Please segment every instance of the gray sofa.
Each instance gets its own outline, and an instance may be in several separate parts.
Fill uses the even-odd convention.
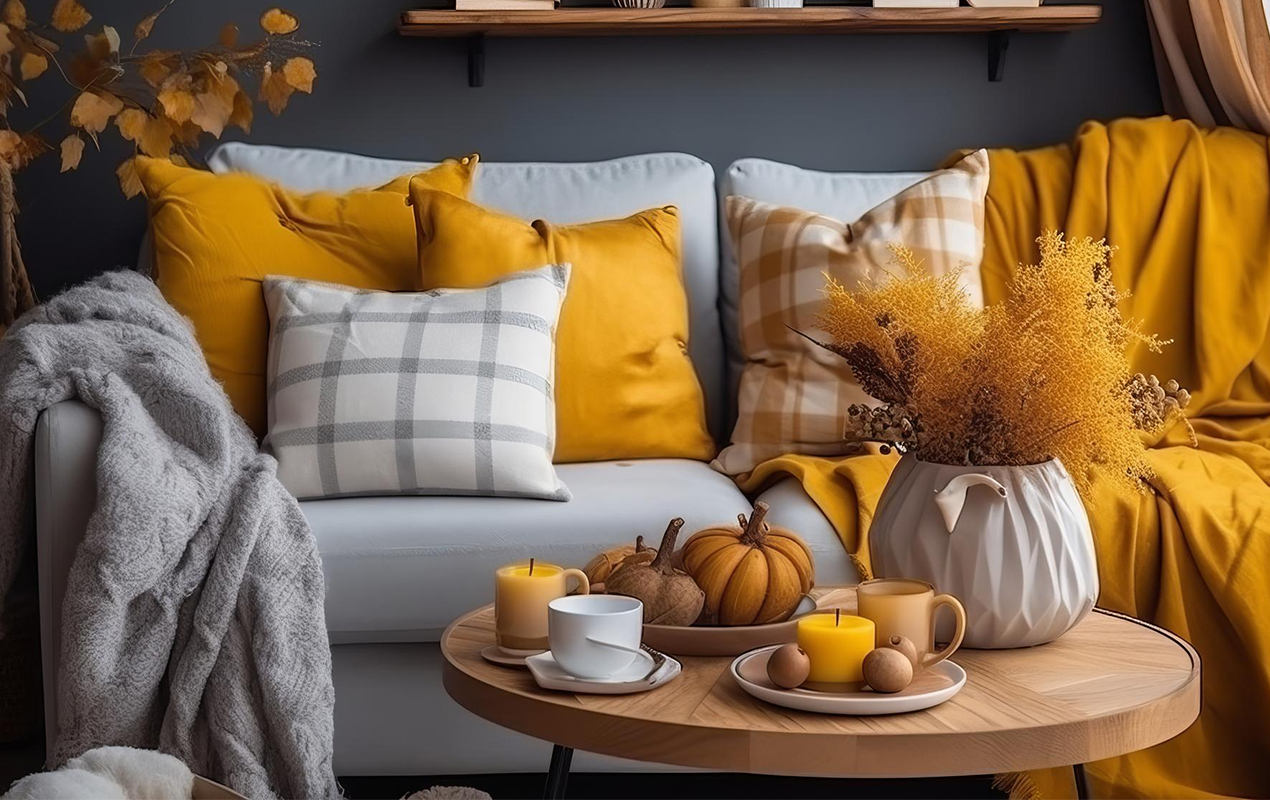
[[[565,565],[580,565],[604,548],[659,534],[672,516],[684,516],[687,530],[733,520],[751,504],[731,480],[699,462],[664,459],[558,465],[559,474],[575,496],[571,503],[450,497],[366,497],[310,501],[300,504],[317,538],[326,578],[326,616],[332,645],[336,707],[335,769],[338,775],[388,775],[542,771],[551,746],[498,728],[469,714],[448,698],[441,683],[440,633],[456,615],[492,600],[494,568],[530,556]],[[682,209],[685,281],[690,299],[692,357],[706,394],[710,427],[720,444],[727,441],[739,364],[735,334],[736,268],[719,224],[719,200],[731,193],[811,209],[849,220],[923,176],[919,174],[828,174],[755,159],[738,160],[717,183],[711,166],[686,154],[653,154],[590,164],[482,164],[472,199],[519,216],[566,223],[620,216],[671,202]],[[57,699],[52,690],[60,645],[60,610],[67,574],[95,502],[95,462],[102,424],[95,411],[79,403],[62,403],[41,415],[36,438],[36,513],[46,713],[50,740],[55,734]],[[209,160],[213,170],[247,170],[302,190],[376,185],[425,164],[336,153],[235,144],[222,145]],[[855,572],[835,532],[797,483],[787,478],[760,495],[772,508],[769,520],[803,535],[816,557],[819,584],[854,583]],[[650,768],[579,753],[575,770]]]

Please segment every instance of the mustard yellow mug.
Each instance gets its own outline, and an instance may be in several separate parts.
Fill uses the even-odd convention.
[[[589,581],[582,571],[539,562],[508,566],[497,570],[495,578],[495,624],[497,644],[504,653],[511,656],[533,655],[548,649],[548,604],[553,600],[566,596],[568,579],[575,578],[578,585],[575,591],[579,594],[589,594]]]
[[[860,584],[857,590],[858,614],[875,624],[875,646],[883,647],[895,636],[905,636],[911,641],[917,652],[916,669],[927,668],[947,658],[960,647],[965,634],[966,618],[964,607],[954,596],[946,594],[936,594],[933,586],[922,581],[904,578],[885,578],[871,580]],[[935,649],[935,616],[937,609],[943,606],[951,608],[956,620],[955,633],[950,643],[940,651]]]

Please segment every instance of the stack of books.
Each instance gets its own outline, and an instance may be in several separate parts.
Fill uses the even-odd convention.
[[[455,9],[459,11],[548,11],[553,10],[557,5],[558,0],[455,0]]]

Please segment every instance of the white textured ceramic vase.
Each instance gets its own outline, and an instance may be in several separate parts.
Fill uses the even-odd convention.
[[[1030,646],[1052,641],[1078,623],[1094,606],[1099,586],[1092,535],[1086,511],[1066,469],[1056,460],[1034,465],[1011,467],[970,467],[929,463],[908,454],[900,460],[883,492],[870,532],[870,557],[877,577],[913,577],[932,583],[938,591],[953,594],[964,604],[968,621],[963,647],[996,649]]]

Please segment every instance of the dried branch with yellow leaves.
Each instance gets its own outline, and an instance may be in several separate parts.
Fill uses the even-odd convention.
[[[1182,412],[1191,396],[1175,382],[1131,372],[1125,349],[1136,341],[1155,351],[1169,343],[1141,332],[1140,323],[1122,318],[1108,263],[1113,248],[1089,238],[1066,240],[1061,233],[1047,232],[1039,238],[1040,263],[1020,267],[1005,301],[983,309],[974,308],[959,286],[959,275],[932,276],[905,246],[892,245],[893,265],[901,274],[882,284],[849,289],[830,278],[818,324],[830,340],[817,343],[844,358],[861,387],[881,404],[851,406],[846,436],[861,441],[876,441],[931,462],[972,465],[1024,465],[1059,458],[1082,491],[1088,490],[1089,467],[1100,463],[1141,487],[1151,475],[1139,430],[1157,435],[1176,422],[1190,427]]]
[[[84,29],[94,18],[79,0],[55,0],[49,20],[43,24],[29,17],[23,0],[6,0],[0,8],[0,163],[15,171],[53,148],[42,133],[43,127],[67,111],[72,130],[59,145],[62,172],[75,169],[84,155],[86,140],[100,148],[98,137],[113,123],[120,136],[134,144],[137,152],[185,164],[204,133],[219,138],[226,127],[235,126],[249,133],[253,118],[253,97],[246,87],[249,81],[259,81],[256,95],[275,115],[281,113],[294,92],[311,93],[317,73],[312,60],[299,54],[314,44],[294,37],[300,25],[295,15],[278,8],[268,9],[259,20],[265,36],[256,42],[239,43],[237,26],[225,25],[215,45],[188,52],[138,48],[151,34],[158,19],[176,0],[169,0],[134,26],[130,45],[125,51],[119,31],[108,25],[84,36],[83,48],[69,56],[58,40]],[[16,104],[27,105],[27,92],[33,82],[47,75],[59,77],[67,90],[67,100],[58,112],[20,133],[10,126],[9,111]],[[124,193],[131,198],[141,190],[130,158],[116,170]]]

